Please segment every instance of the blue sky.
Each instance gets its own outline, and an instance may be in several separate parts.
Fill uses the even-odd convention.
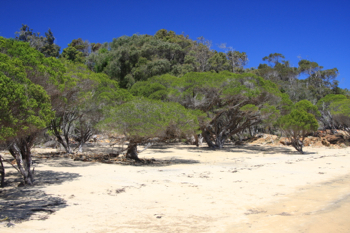
[[[204,0],[185,0],[171,1],[163,0],[93,1],[63,0],[59,1],[27,0],[2,1],[0,11],[0,35],[7,38],[14,37],[14,32],[19,30],[22,24],[27,24],[36,32],[45,33],[50,27],[56,39],[56,43],[63,49],[74,39],[80,38],[94,42],[110,42],[114,38],[124,35],[130,36],[136,33],[153,35],[160,29],[174,30],[178,35],[183,32],[192,39],[202,36],[211,41],[214,49],[219,49],[217,45],[225,43],[237,50],[248,54],[249,60],[247,67],[257,67],[259,63],[263,63],[262,58],[272,53],[281,53],[296,67],[300,57],[314,61],[328,69],[336,67],[339,71],[338,79],[341,87],[350,89],[350,1],[346,0],[321,1],[311,0],[278,1],[274,0],[253,0],[239,1],[218,0],[214,1]]]

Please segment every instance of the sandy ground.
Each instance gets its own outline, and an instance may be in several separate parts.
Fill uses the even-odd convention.
[[[141,154],[140,158],[173,159],[172,165],[162,166],[131,166],[74,161],[66,158],[48,159],[37,159],[36,178],[39,184],[32,188],[4,188],[0,194],[0,214],[2,218],[7,215],[11,221],[0,222],[0,232],[176,232],[315,232],[319,233],[342,232],[350,232],[349,216],[350,212],[350,149],[306,148],[306,154],[298,154],[290,147],[273,147],[253,145],[237,146],[227,146],[224,150],[214,151],[201,147],[178,145],[152,147]],[[25,215],[28,220],[24,221],[17,220]],[[9,176],[13,172],[8,168]]]

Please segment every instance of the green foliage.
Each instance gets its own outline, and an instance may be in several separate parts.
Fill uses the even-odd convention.
[[[287,95],[282,95],[275,84],[255,75],[247,73],[241,74],[236,74],[226,71],[218,73],[214,72],[207,72],[203,73],[195,72],[188,73],[180,78],[168,75],[163,75],[158,77],[154,77],[144,82],[138,82],[130,90],[135,96],[154,97],[167,101],[177,102],[189,109],[198,110],[205,113],[205,118],[210,120],[199,121],[202,131],[206,131],[213,135],[221,134],[226,138],[243,130],[252,125],[259,124],[264,120],[269,119],[271,123],[276,120],[281,108],[284,104],[289,104]]]
[[[318,63],[309,61],[307,60],[300,60],[299,63],[298,62],[300,72],[302,72],[306,73],[310,75],[314,73],[323,68],[323,67],[318,65]]]
[[[270,62],[268,63],[273,63],[275,66],[280,63],[281,63],[282,59],[286,58],[284,57],[285,56],[279,53],[276,53],[272,54],[268,55],[270,56],[266,56],[261,60],[266,61]]]
[[[338,95],[330,94],[321,99],[317,104],[320,109],[320,111],[325,115],[324,119],[332,122],[328,123],[335,128],[350,131],[350,99],[343,95]]]
[[[238,110],[245,112],[256,112],[258,111],[258,107],[252,104],[248,104],[243,106]]]
[[[23,61],[16,57],[11,57],[4,53],[0,53],[0,134],[0,141],[4,141],[18,136],[23,137],[39,129],[46,127],[54,115],[50,102],[50,98],[42,87],[33,83],[28,77],[28,71],[35,70],[35,69],[44,70],[44,67],[29,67],[24,65],[24,63],[29,61]],[[6,51],[6,40],[0,37],[0,51]],[[21,44],[23,42],[12,42]],[[40,53],[34,50],[36,53]]]
[[[292,67],[289,61],[285,60],[283,54],[275,53],[263,58],[263,60],[269,62],[270,65],[264,64],[260,64],[257,70],[253,70],[252,72],[276,83],[279,87],[281,91],[288,94],[293,102],[295,102],[306,99],[314,103],[328,94],[334,93],[335,94],[341,94],[342,92],[338,86],[338,82],[336,79],[338,72],[337,68],[323,70],[323,67],[314,62],[309,61],[304,59],[299,61],[298,67]],[[298,79],[299,77],[303,77],[303,79]]]
[[[334,129],[339,128],[337,129],[344,127],[342,122],[336,120],[342,119],[347,118],[339,112],[337,112],[338,108],[335,106],[339,106],[343,105],[339,103],[346,102],[347,98],[345,95],[337,94],[329,94],[319,100],[317,103],[318,110],[321,112],[321,117],[318,119],[323,123],[323,127],[326,129]]]
[[[69,43],[67,48],[65,48],[60,56],[62,58],[78,63],[83,63],[85,62],[85,58],[90,54],[90,50],[94,52],[98,51],[99,49],[102,45],[100,43],[94,44],[96,43],[91,44],[87,41],[84,41],[80,38],[77,39],[73,39],[71,43],[70,44]]]
[[[180,77],[187,73],[192,72],[214,71],[219,72],[225,70],[233,70],[243,72],[243,67],[247,61],[247,54],[236,51],[227,54],[210,50],[211,42],[201,37],[196,40],[192,40],[183,35],[177,35],[172,31],[161,29],[154,36],[146,35],[134,35],[130,37],[125,36],[114,39],[111,43],[102,45],[98,53],[90,54],[86,61],[90,69],[108,74],[111,78],[119,82],[121,87],[126,88],[130,88],[137,82],[147,80],[152,77],[165,74],[169,74]]]
[[[178,136],[182,134],[192,134],[198,126],[197,117],[180,105],[176,103],[165,103],[160,101],[143,99],[136,99],[110,109],[107,113],[107,118],[99,124],[100,128],[108,131],[112,131],[117,133],[126,135],[131,140],[135,142],[141,142],[154,137],[163,138],[167,138],[167,130],[171,128],[175,129],[174,133]]]
[[[67,48],[65,48],[60,56],[61,57],[71,61],[79,63],[83,63],[85,60],[83,53],[75,48],[75,47],[70,46],[70,43]]]
[[[59,55],[60,48],[58,45],[54,44],[55,37],[54,37],[52,32],[50,28],[46,34],[45,32],[46,39],[45,37],[45,42],[44,46],[40,49],[38,50],[41,52],[47,57],[58,57]]]
[[[76,39],[73,39],[69,46],[74,48],[83,54],[83,56],[88,56],[90,51],[90,43],[88,41],[84,41],[80,38]],[[100,46],[102,44],[96,45],[98,44],[94,44],[94,50],[98,50],[96,46]]]
[[[317,102],[317,107],[320,109],[324,108],[328,108],[333,102],[337,102],[340,101],[345,100],[348,98],[344,95],[338,94],[330,94],[321,99]]]
[[[215,70],[216,72],[220,72],[226,70],[230,70],[230,64],[227,58],[225,53],[221,52],[219,52],[219,53],[215,51],[214,54],[209,60],[210,68],[211,66],[210,70]]]
[[[232,50],[227,52],[227,57],[230,62],[230,64],[232,72],[238,73],[242,73],[244,72],[243,67],[247,64],[248,60],[248,57],[246,53],[244,52],[234,51]]]
[[[350,99],[340,99],[342,100],[335,101],[330,104],[331,113],[335,115],[342,115],[348,117],[350,117]]]
[[[84,108],[93,108],[96,112],[101,111],[103,107],[114,106],[123,103],[132,99],[133,97],[128,91],[124,89],[120,89],[118,83],[115,81],[110,79],[106,74],[100,73],[96,73],[90,70],[89,70],[87,66],[81,63],[77,63],[67,60],[61,60],[64,65],[65,65],[66,69],[65,77],[70,81],[69,88],[67,83],[66,91],[62,93],[62,96],[65,97],[66,102],[65,107],[62,108],[63,112],[67,110],[67,106],[71,106],[71,108],[75,109],[80,106],[80,107],[84,106]]]
[[[58,57],[60,49],[59,45],[54,44],[55,37],[54,37],[52,32],[50,28],[45,34],[46,37],[40,36],[40,33],[33,33],[33,29],[31,29],[26,25],[21,24],[23,25],[21,27],[19,32],[16,32],[17,35],[15,39],[19,41],[27,42],[32,47],[36,49],[42,53],[47,57]]]
[[[299,152],[303,153],[303,143],[305,136],[311,132],[316,131],[319,126],[314,114],[320,115],[317,109],[317,107],[313,105],[308,100],[304,100],[295,104],[294,108],[290,113],[279,118],[277,122],[280,128],[284,131],[286,135],[291,141],[294,148]]]
[[[299,102],[295,104],[295,109],[305,111],[305,112],[313,114],[315,116],[320,116],[320,112],[318,110],[317,106],[313,105],[310,101],[306,100],[303,100],[299,101]]]
[[[65,71],[64,65],[58,60],[52,57],[46,58],[43,54],[39,52],[35,49],[29,46],[29,44],[0,37],[0,53],[6,54],[13,59],[17,59],[21,61],[23,65],[28,79],[29,79],[34,83],[43,86],[45,90],[50,89],[50,94],[56,94],[52,86],[58,87],[57,88],[62,91],[65,87],[65,84],[67,81],[63,75]]]
[[[132,95],[145,97],[150,99],[154,99],[163,100],[167,99],[168,93],[170,90],[171,85],[179,78],[170,75],[168,74],[164,74],[166,75],[152,77],[152,78],[148,79],[148,81],[141,81],[136,83],[131,87],[130,92]]]
[[[314,115],[303,110],[299,110],[295,109],[291,111],[291,113],[281,117],[279,121],[281,128],[282,129],[287,132],[288,135],[295,135],[298,137],[303,137],[308,133],[314,131],[316,131],[318,127],[318,124],[316,119]]]

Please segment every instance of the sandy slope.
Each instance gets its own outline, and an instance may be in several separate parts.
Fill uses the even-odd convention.
[[[32,191],[42,191],[40,198],[30,200],[33,205],[44,195],[56,200],[60,205],[56,212],[50,214],[45,206],[42,211],[29,211],[27,215],[30,220],[19,223],[12,220],[13,226],[5,227],[8,222],[0,223],[0,232],[218,232],[350,232],[350,224],[348,218],[350,211],[350,149],[306,148],[307,154],[301,155],[297,153],[290,147],[269,147],[253,145],[243,146],[228,146],[225,150],[219,151],[208,150],[204,147],[197,148],[192,146],[175,145],[154,147],[142,153],[140,157],[160,159],[173,159],[173,166],[127,166],[73,161],[69,159],[61,159],[38,160],[39,164],[36,170],[37,180],[43,184],[27,190]],[[24,198],[23,192],[18,198]]]

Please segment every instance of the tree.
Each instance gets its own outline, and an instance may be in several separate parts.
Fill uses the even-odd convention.
[[[96,52],[102,45],[99,43],[95,44],[91,44],[87,41],[84,41],[80,38],[76,39],[73,39],[71,43],[69,43],[67,48],[65,48],[60,56],[60,57],[74,62],[83,63],[85,62],[86,58],[91,52],[91,51]]]
[[[31,47],[36,48],[34,49],[40,50],[45,44],[45,38],[41,36],[40,37],[40,33],[34,33],[32,29],[27,25],[22,24],[22,26],[20,29],[20,31],[15,33],[17,36],[15,37],[15,41],[16,40],[29,43]]]
[[[333,116],[332,111],[331,104],[333,107],[335,102],[340,102],[347,99],[348,98],[344,95],[336,94],[330,94],[320,99],[317,103],[317,107],[321,114],[319,119],[323,124],[323,128],[325,129],[329,129],[333,130],[338,129],[340,127],[334,119],[334,114]]]
[[[340,129],[350,132],[350,101],[348,97],[344,95],[338,94],[329,94],[323,98],[318,101],[317,105],[320,110],[321,114],[321,118],[320,119],[323,124],[325,128],[328,128],[333,130]]]
[[[270,64],[274,64],[274,66],[275,66],[283,61],[282,59],[286,58],[284,57],[285,56],[279,53],[275,53],[273,54],[269,54],[269,56],[265,56],[262,60],[264,61],[268,61]]]
[[[197,67],[196,71],[200,72],[204,72],[209,70],[210,66],[209,65],[209,60],[212,55],[211,47],[212,43],[211,41],[207,40],[202,36],[203,37],[198,37],[196,42],[195,42],[193,46],[193,50],[195,55],[196,60],[199,66]]]
[[[84,63],[85,58],[84,57],[83,53],[75,48],[76,47],[71,46],[71,44],[68,44],[68,47],[64,49],[63,50],[62,55],[61,53],[60,57],[74,62],[80,63]]]
[[[235,74],[225,71],[226,72],[216,73],[209,72],[203,73],[189,73],[181,78],[172,77],[167,75],[150,79],[146,82],[140,83],[130,90],[136,95],[153,96],[158,96],[168,101],[177,102],[189,109],[198,110],[203,111],[210,120],[200,122],[200,128],[204,138],[210,148],[219,149],[223,147],[227,139],[251,126],[262,123],[266,119],[276,118],[279,111],[276,107],[277,103],[282,103],[282,95],[277,88],[275,84],[260,77],[250,74]],[[152,94],[145,90],[153,85],[159,85]],[[165,97],[164,90],[168,93]],[[159,84],[164,86],[163,89]],[[157,93],[162,95],[155,95]]]
[[[91,43],[91,52],[94,53],[95,53],[101,48],[102,44],[100,43]]]
[[[330,69],[326,70],[323,70],[323,66],[319,66],[318,63],[306,60],[302,60],[297,64],[300,64],[298,68],[300,72],[308,75],[309,76],[305,79],[306,83],[306,87],[311,94],[314,98],[313,102],[315,103],[319,100],[327,95],[332,93],[332,89],[337,88],[339,82],[335,80],[338,75],[338,71],[337,68]]]
[[[155,100],[141,99],[136,99],[112,108],[107,111],[107,118],[100,123],[100,128],[107,131],[124,135],[129,142],[126,157],[139,161],[137,148],[138,144],[145,143],[152,143],[158,141],[163,141],[172,137],[179,137],[183,134],[188,134],[193,135],[198,130],[198,121],[196,116],[191,111],[187,110],[182,106],[176,103],[167,103]]]
[[[227,59],[229,62],[231,70],[231,72],[236,73],[241,73],[243,72],[243,68],[248,62],[248,57],[246,53],[237,51],[231,47],[227,47],[226,44],[221,44],[219,47],[225,50]]]
[[[82,152],[82,148],[92,135],[94,131],[94,126],[103,118],[102,109],[112,105],[120,104],[127,100],[131,99],[131,95],[125,90],[120,90],[118,87],[118,83],[108,78],[107,75],[100,73],[98,74],[91,71],[83,64],[75,63],[71,61],[62,60],[66,68],[65,76],[69,77],[72,84],[61,93],[65,101],[56,109],[56,115],[55,119],[51,121],[50,127],[50,131],[57,139],[57,140],[63,147],[67,153],[72,153],[73,149],[71,146],[70,139],[75,138],[79,143],[77,147],[79,152]]]
[[[54,37],[52,32],[50,28],[45,34],[46,37],[40,36],[40,33],[33,33],[33,29],[30,29],[29,26],[25,25],[22,24],[22,27],[21,27],[19,32],[16,32],[17,35],[15,39],[19,41],[21,41],[29,43],[31,47],[35,48],[36,49],[42,53],[47,57],[58,57],[60,49],[59,45],[54,44],[55,37]]]
[[[76,39],[73,39],[71,43],[68,45],[75,48],[79,51],[84,55],[84,57],[88,56],[90,53],[91,47],[90,43],[86,40],[87,41],[84,41],[80,38]]]
[[[130,88],[136,83],[140,81],[144,81],[156,75],[161,75],[169,73],[177,77],[180,77],[187,73],[195,71],[200,72],[213,70],[218,71],[233,69],[224,53],[216,53],[210,48],[211,42],[201,37],[196,40],[192,40],[182,34],[177,36],[175,32],[161,29],[154,36],[144,35],[123,36],[115,39],[110,43],[104,43],[96,53],[92,53],[87,57],[86,62],[90,69],[96,72],[104,72],[119,83],[122,88]],[[234,65],[236,70],[242,71],[241,67],[246,63],[247,58],[245,53],[236,52],[232,56]]]
[[[330,106],[331,112],[334,116],[334,119],[337,124],[338,124],[339,128],[344,130],[350,133],[350,99],[344,99],[342,100],[333,102]]]
[[[338,82],[336,79],[338,72],[336,68],[325,70],[315,62],[312,62],[304,59],[299,61],[298,67],[292,67],[289,61],[284,59],[285,57],[279,53],[274,53],[262,59],[270,64],[259,64],[258,69],[251,71],[254,73],[276,83],[279,87],[281,91],[288,94],[292,101],[296,102],[305,99],[310,100],[314,105],[319,100],[328,94],[334,93],[335,94],[340,94],[341,92],[338,87]],[[302,75],[302,74],[306,75],[305,79]],[[298,77],[302,77],[302,79],[298,79]]]
[[[35,138],[42,129],[46,127],[54,115],[53,111],[55,100],[59,99],[59,94],[61,90],[65,88],[65,84],[67,80],[63,77],[64,67],[57,59],[51,57],[47,58],[41,53],[35,49],[30,47],[28,43],[7,39],[0,37],[0,70],[3,82],[10,86],[12,85],[16,90],[13,94],[8,96],[5,93],[2,97],[4,100],[2,107],[2,114],[7,114],[6,116],[2,115],[1,119],[2,124],[1,131],[3,131],[5,136],[2,140],[5,141],[10,152],[17,162],[17,166],[23,177],[26,184],[33,184],[31,151]],[[6,90],[1,89],[3,94]],[[18,84],[24,86],[22,89]],[[5,109],[8,112],[4,113]]]
[[[54,37],[52,32],[50,28],[47,33],[45,33],[46,38],[45,39],[45,43],[43,47],[38,51],[40,51],[47,57],[57,57],[59,56],[60,48],[58,45],[54,44],[55,37]]]
[[[303,154],[303,145],[305,137],[311,132],[318,130],[318,123],[316,119],[314,114],[319,115],[316,105],[315,107],[310,101],[304,100],[295,104],[294,110],[293,108],[290,113],[283,116],[278,120],[278,124],[283,131],[290,140],[293,147],[299,152]]]
[[[214,54],[209,60],[210,68],[211,66],[210,70],[215,70],[216,72],[220,72],[226,70],[230,70],[230,65],[227,58],[225,53],[221,52],[219,52],[219,53],[215,51]]]
[[[19,150],[27,150],[22,143],[17,142],[21,140],[21,137],[25,137],[38,130],[45,127],[48,121],[53,117],[53,113],[51,110],[50,100],[48,96],[41,86],[33,84],[25,77],[25,73],[22,66],[19,64],[15,65],[11,60],[5,55],[0,53],[0,122],[0,144],[7,142],[11,152],[11,147],[22,146]],[[18,168],[25,182],[26,183],[31,184],[33,179],[31,168],[31,158],[30,154],[26,153],[22,156],[14,150],[12,150],[18,165]],[[4,169],[1,155],[0,157],[1,188],[4,186],[5,169]],[[11,73],[14,64],[17,70],[14,78],[12,71]],[[9,67],[4,69],[4,65]]]

